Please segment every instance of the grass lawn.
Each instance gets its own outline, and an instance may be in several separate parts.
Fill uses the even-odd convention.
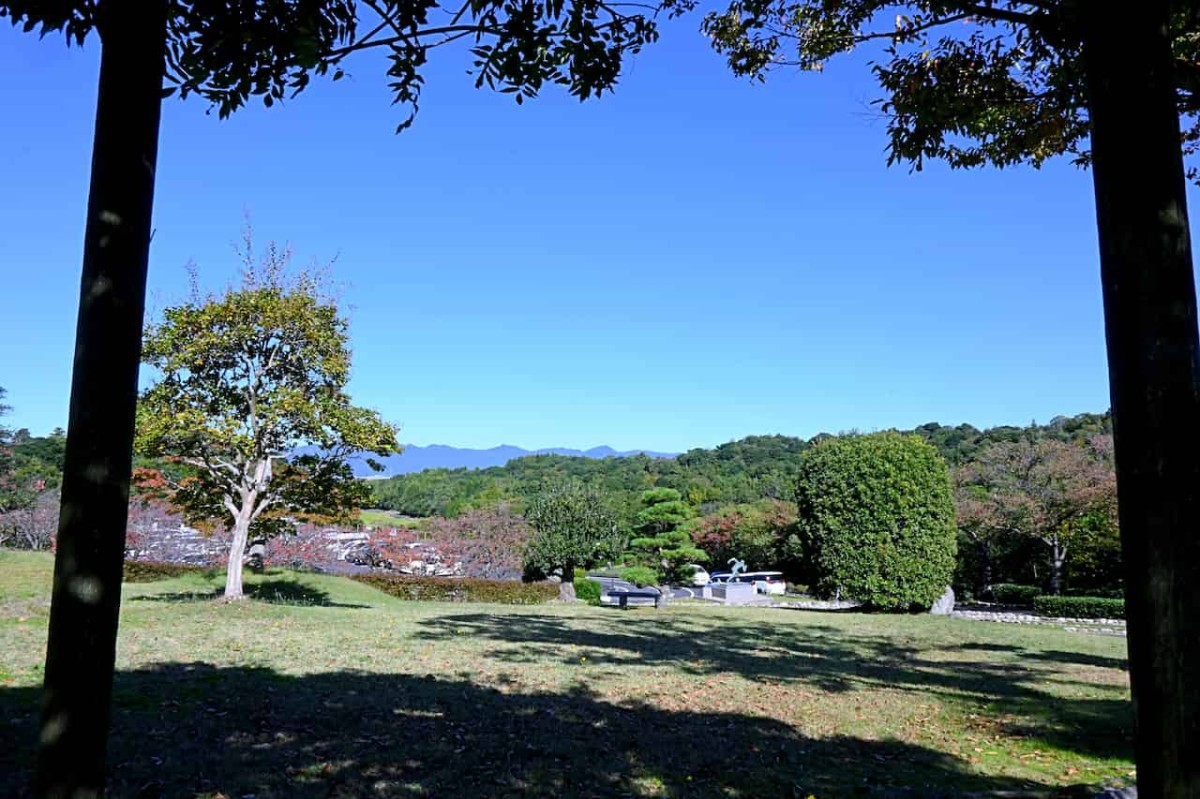
[[[460,797],[515,796],[828,797],[855,795],[862,789],[915,788],[911,796],[1032,789],[1126,778],[1132,770],[1125,641],[1058,630],[920,616],[898,617],[775,609],[674,606],[658,611],[550,605],[527,607],[402,602],[342,578],[270,572],[247,580],[258,599],[226,607],[208,599],[219,581],[195,575],[166,582],[125,586],[110,759],[113,797]],[[20,796],[31,759],[46,631],[51,560],[44,554],[0,553],[0,796]]]
[[[420,521],[410,517],[406,517],[391,511],[376,509],[365,509],[360,511],[360,522],[366,526],[381,528],[415,528],[420,525]]]

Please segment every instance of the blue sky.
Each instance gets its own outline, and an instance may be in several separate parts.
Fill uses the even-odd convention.
[[[552,89],[525,107],[472,87],[461,52],[435,56],[416,127],[399,136],[380,63],[352,62],[345,82],[317,85],[284,107],[248,109],[222,122],[199,101],[167,101],[164,114],[151,268],[151,312],[185,296],[187,261],[196,261],[204,284],[222,286],[237,274],[231,246],[248,211],[258,240],[288,240],[302,262],[332,259],[352,325],[355,399],[402,426],[401,440],[419,444],[615,447],[679,451],[751,435],[907,427],[933,420],[987,426],[1106,409],[1108,397],[1090,176],[1061,161],[1044,168],[952,173],[937,164],[918,174],[885,165],[885,124],[869,104],[877,93],[862,60],[834,62],[823,75],[778,74],[765,87],[734,79],[686,19],[632,61],[616,94],[582,104]],[[0,225],[0,381],[14,410],[6,422],[42,433],[65,423],[98,52],[25,35],[0,27],[0,188],[4,202]]]

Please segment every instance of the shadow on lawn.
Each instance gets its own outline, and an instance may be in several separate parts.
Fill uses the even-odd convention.
[[[1013,645],[976,642],[968,642],[959,647],[964,650],[1006,653],[1036,660],[1067,665],[1079,665],[1128,671],[1128,659],[1065,651],[1035,651]]]
[[[614,796],[846,796],[870,788],[908,787],[907,796],[933,797],[948,792],[1016,790],[1041,787],[1026,781],[968,773],[966,763],[941,753],[898,741],[868,741],[851,738],[806,739],[785,723],[766,718],[727,713],[669,712],[639,704],[612,705],[581,688],[567,694],[517,693],[482,687],[466,681],[392,674],[328,673],[294,678],[263,668],[170,663],[151,669],[118,673],[114,689],[114,726],[110,749],[111,797],[255,796],[260,799],[439,796],[605,797]],[[0,749],[0,796],[20,796],[27,783],[40,691],[30,688],[0,689],[0,719],[8,720],[7,744]]]
[[[298,606],[311,606],[366,609],[370,605],[342,603],[333,601],[328,593],[321,589],[286,579],[275,579],[249,583],[244,586],[244,592],[249,598],[268,603]],[[176,603],[215,601],[223,595],[223,588],[214,588],[207,591],[193,591],[152,594],[134,597],[131,601],[142,601]]]
[[[583,647],[590,663],[628,667],[669,662],[673,668],[692,674],[736,673],[746,679],[800,681],[829,693],[884,688],[935,696],[974,710],[986,707],[1004,735],[1039,739],[1050,745],[1088,757],[1132,758],[1132,707],[1125,697],[1064,699],[1045,690],[1050,679],[1061,685],[1069,681],[1055,663],[1116,667],[1118,659],[1061,652],[1026,652],[1015,646],[1007,659],[985,646],[976,658],[962,659],[967,646],[955,647],[959,656],[951,660],[939,659],[939,651],[897,644],[895,640],[863,635],[825,625],[777,626],[767,622],[701,626],[688,619],[647,616],[600,618],[598,629],[579,626],[559,616],[468,613],[427,620],[419,637],[436,640],[467,634],[500,644],[486,655],[494,660],[517,662],[573,661],[579,654],[564,647]]]

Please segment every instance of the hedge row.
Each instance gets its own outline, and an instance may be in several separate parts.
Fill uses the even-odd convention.
[[[123,581],[127,583],[147,583],[170,579],[189,574],[197,574],[210,571],[211,567],[177,563],[149,561],[125,560],[123,574]]]
[[[1042,592],[1039,586],[1031,585],[1002,583],[992,585],[991,590],[992,596],[995,601],[1003,604],[1024,605],[1032,605],[1036,597],[1040,596]]]
[[[547,582],[527,583],[517,581],[419,577],[403,577],[374,574],[354,575],[352,579],[371,586],[389,595],[404,600],[423,601],[476,602],[511,604],[539,604],[556,598],[560,592],[557,584]]]
[[[1055,617],[1098,619],[1120,619],[1125,617],[1125,603],[1123,599],[1092,597],[1062,596],[1040,596],[1034,599],[1034,612],[1040,615]]]

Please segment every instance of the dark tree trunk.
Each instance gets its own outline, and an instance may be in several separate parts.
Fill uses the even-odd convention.
[[[108,0],[100,5],[101,63],[67,439],[44,686],[43,713],[34,787],[36,797],[94,797],[102,795],[121,587],[135,411],[160,110],[165,36],[165,1]]]
[[[1200,590],[1200,360],[1198,356],[1196,299],[1186,210],[1178,115],[1176,111],[1166,0],[1135,2],[1096,0],[1085,7],[1085,66],[1089,93],[1095,185],[1120,506],[1120,526],[1126,573],[1128,641],[1135,712],[1139,795],[1158,798],[1200,797]]]
[[[1050,564],[1051,568],[1049,587],[1049,594],[1057,596],[1062,594],[1062,575],[1065,567],[1066,555],[1066,548],[1061,544],[1061,540],[1056,534],[1049,543],[1051,554]]]
[[[990,541],[983,541],[978,544],[980,561],[980,578],[979,595],[983,595],[990,592],[993,576],[992,545]]]

